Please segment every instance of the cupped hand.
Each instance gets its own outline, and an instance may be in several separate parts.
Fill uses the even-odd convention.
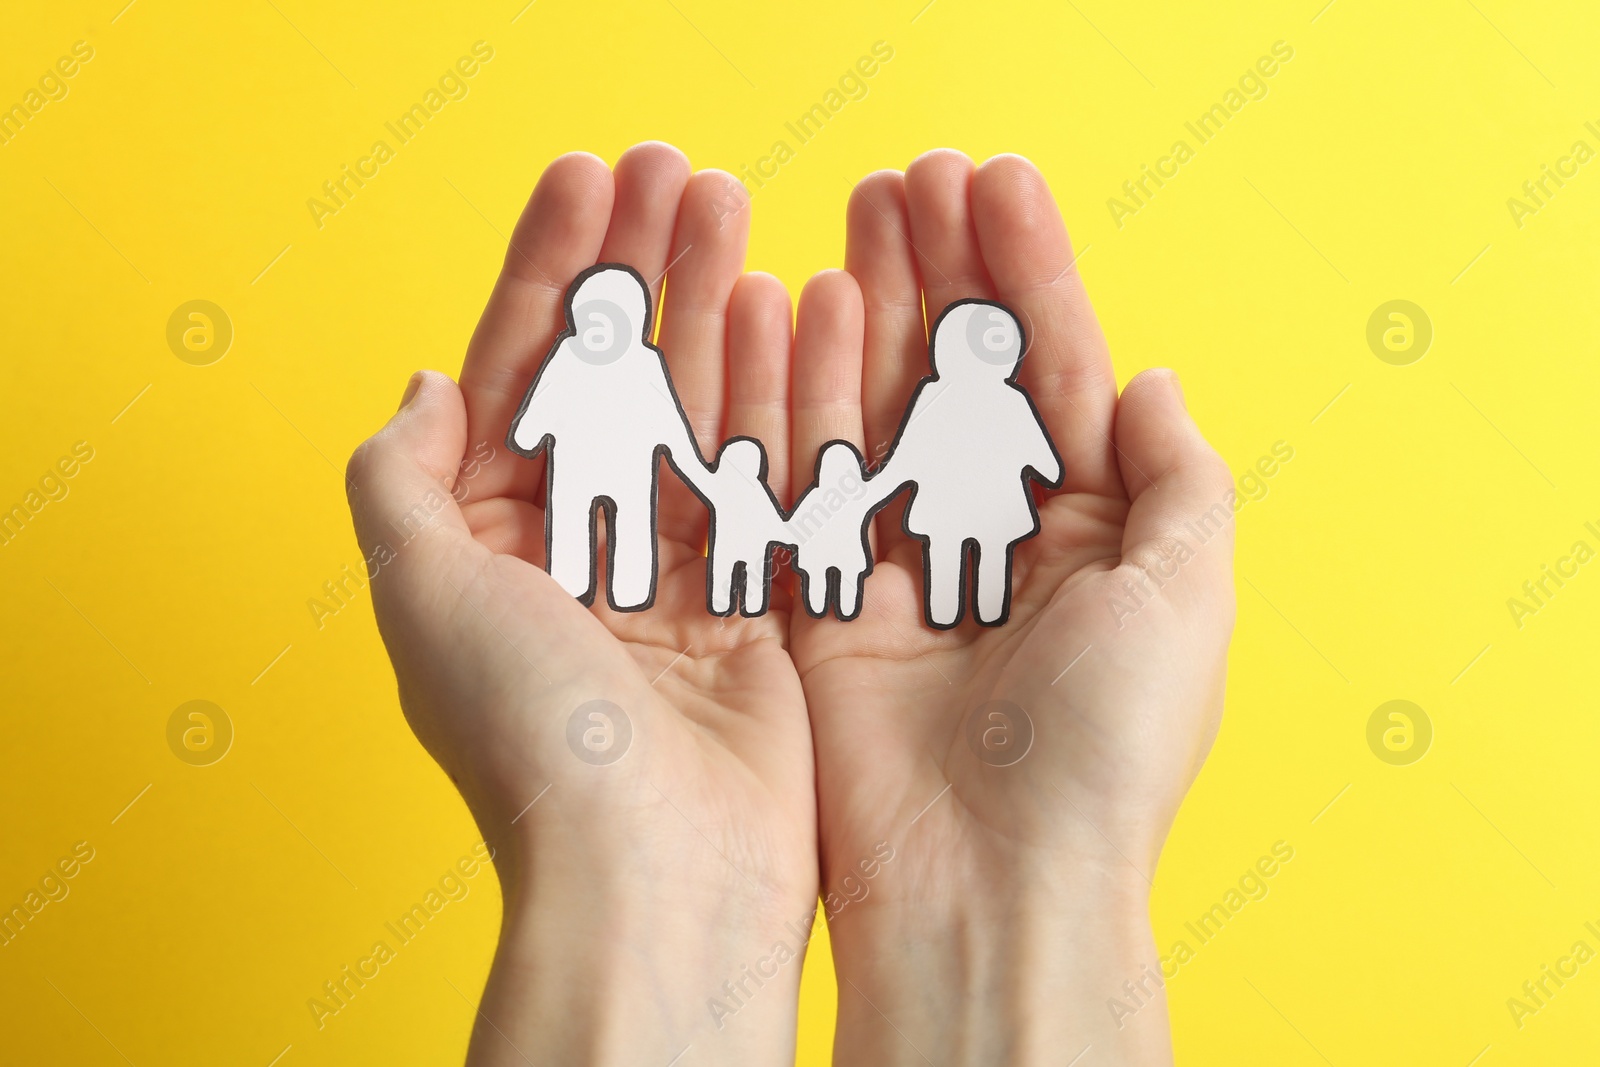
[[[923,624],[922,545],[901,530],[903,499],[879,514],[863,612],[850,624],[794,613],[791,648],[809,706],[816,750],[824,905],[828,912],[841,993],[836,1063],[1064,1063],[1093,1045],[1092,1063],[1160,1062],[1167,1054],[1166,1020],[1146,914],[1148,888],[1164,838],[1218,728],[1232,612],[1232,477],[1188,416],[1176,379],[1167,371],[1139,374],[1118,397],[1106,341],[1090,306],[1061,217],[1040,172],[1020,157],[998,156],[978,168],[960,154],[943,150],[861,181],[849,203],[846,273],[817,278],[802,297],[795,346],[792,469],[808,470],[821,443],[839,437],[882,459],[916,381],[928,372],[928,327],[952,300],[995,299],[1015,310],[1028,337],[1018,381],[1030,391],[1064,463],[1063,486],[1038,493],[1040,533],[1016,548],[1010,622],[994,629],[974,623],[969,584],[965,623],[943,632]],[[1132,1021],[1107,1009],[1112,996],[1141,1007]],[[1125,979],[1146,991],[1130,1001]]]
[[[414,732],[460,789],[496,857],[506,900],[501,943],[475,1028],[471,1063],[666,1063],[693,1043],[697,1062],[792,1062],[799,961],[786,964],[776,978],[731,999],[723,986],[784,939],[798,951],[817,897],[812,749],[801,684],[787,651],[788,600],[758,619],[712,617],[706,610],[705,510],[663,465],[659,514],[660,566],[655,607],[635,614],[581,605],[544,571],[544,459],[523,459],[503,444],[514,413],[563,322],[562,296],[574,276],[597,262],[627,262],[649,280],[674,384],[703,454],[734,433],[763,439],[776,492],[787,487],[789,298],[776,278],[742,273],[749,226],[748,197],[730,175],[691,170],[675,148],[647,143],[624,153],[613,171],[593,155],[564,155],[546,170],[521,217],[456,384],[438,372],[413,377],[400,411],[352,456],[347,484],[359,539],[379,571],[372,585],[376,614],[396,671],[402,706]],[[731,1010],[707,1012],[714,997]]]

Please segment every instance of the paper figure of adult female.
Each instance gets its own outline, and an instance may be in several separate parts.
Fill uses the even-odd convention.
[[[961,621],[970,588],[978,622],[992,626],[1002,625],[1009,616],[1014,546],[1040,530],[1031,480],[1053,489],[1062,483],[1061,460],[1028,393],[1014,381],[1025,349],[1025,335],[1015,316],[1001,304],[967,299],[950,305],[935,323],[929,348],[933,374],[918,383],[886,460],[872,482],[896,486],[915,483],[904,518],[905,532],[923,542],[925,619],[935,628],[951,629]]]

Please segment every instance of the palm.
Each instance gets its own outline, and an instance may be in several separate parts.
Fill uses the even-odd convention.
[[[653,734],[663,732],[660,763],[645,757],[657,785],[670,795],[667,785],[732,794],[779,782],[794,790],[810,771],[804,699],[792,661],[782,647],[789,613],[781,600],[765,616],[718,618],[705,611],[706,563],[703,553],[688,543],[661,537],[656,604],[646,612],[616,612],[605,606],[603,594],[588,608],[563,591],[537,563],[514,553],[495,556],[498,626],[508,634],[515,628],[548,643],[551,632],[576,636],[572,662],[583,663],[582,675],[601,679],[629,694],[634,703],[622,706],[629,716],[641,716]],[[543,545],[545,515],[540,507],[504,498],[467,503],[462,511],[480,544]],[[535,708],[547,698],[548,678],[522,669],[524,707]],[[488,638],[483,647],[504,668],[515,669],[521,654],[511,641]],[[692,506],[683,487],[663,473],[663,508]],[[547,731],[548,743],[561,746],[565,739]],[[744,806],[758,804],[758,797],[744,797]]]
[[[804,675],[815,728],[826,892],[835,873],[849,870],[879,840],[889,840],[905,859],[895,879],[884,881],[882,898],[914,900],[951,882],[953,844],[976,870],[1026,860],[1028,850],[1048,847],[1062,815],[1128,800],[1147,805],[1149,798],[1128,796],[1146,783],[1187,783],[1187,767],[1174,776],[1144,751],[1117,702],[1100,698],[1111,680],[1150,664],[1149,640],[1130,643],[1106,608],[1106,583],[1119,558],[1125,500],[1088,496],[1054,498],[1041,511],[1042,533],[1017,552],[1012,617],[1004,628],[963,627],[944,633],[922,625],[920,546],[910,541],[897,546],[868,579],[867,609],[854,625],[805,620],[795,634],[794,653]],[[981,708],[998,700],[1020,707],[1028,719],[981,721],[975,742],[994,764],[979,759],[967,727]],[[982,730],[993,725],[1005,733],[986,747]],[[919,828],[917,849],[904,848],[914,819]],[[1028,749],[1013,766],[1005,747],[1022,745]]]
[[[481,768],[451,766],[467,739],[451,736],[429,746],[458,778],[485,828],[522,822],[536,833],[578,814],[593,840],[615,840],[618,855],[651,869],[637,843],[652,840],[694,867],[703,890],[798,919],[815,878],[809,744],[803,694],[780,639],[785,616],[777,613],[758,619],[717,619],[704,612],[704,558],[682,543],[662,543],[657,605],[647,613],[620,613],[582,606],[535,564],[516,555],[492,553],[483,543],[543,530],[539,508],[496,499],[468,503],[462,511],[476,538],[459,550],[471,558],[448,609],[455,645],[464,649],[436,690],[454,695],[483,691],[484,679],[499,679],[485,716],[469,722],[420,721],[409,700],[406,710],[426,743],[440,730],[486,731],[496,738],[496,782]],[[624,759],[600,768],[580,764],[566,728],[568,717],[591,699],[605,699],[622,712],[633,733]],[[546,804],[527,809],[548,783],[554,791]],[[681,881],[681,872],[655,868],[655,875]],[[725,861],[705,850],[708,840]]]
[[[863,183],[851,205],[848,262],[861,285],[865,347],[854,423],[843,413],[828,431],[882,454],[915,378],[927,372],[925,328],[949,301],[966,297],[997,298],[1023,313],[1032,343],[1020,378],[1037,400],[1065,462],[1066,486],[1040,499],[1040,533],[1015,551],[1012,611],[1007,625],[988,629],[968,619],[952,631],[933,630],[922,622],[922,545],[901,533],[898,504],[885,512],[875,530],[876,559],[860,618],[848,624],[795,616],[792,651],[806,688],[815,739],[824,896],[839,907],[844,879],[885,840],[898,857],[845,924],[875,908],[922,908],[1069,850],[1133,868],[1148,881],[1162,836],[1214,732],[1229,614],[1227,595],[1194,596],[1180,583],[1130,616],[1113,608],[1123,580],[1136,577],[1184,482],[1216,484],[1219,464],[1193,475],[1161,460],[1161,440],[1177,423],[1149,402],[1119,418],[1104,347],[1074,272],[1063,270],[1054,291],[1023,274],[1071,259],[1064,232],[1023,217],[1009,197],[1030,178],[1014,160],[985,189],[961,157],[934,153],[904,176],[879,174]],[[1161,711],[1139,680],[1156,674],[1172,679],[1193,712],[1182,722]],[[987,748],[984,730],[993,725],[1011,750]],[[797,463],[819,442],[796,438]],[[816,374],[825,381],[849,377],[836,365]],[[1209,582],[1209,562],[1190,566]],[[927,317],[902,313],[924,303]]]
[[[525,618],[528,626],[581,627],[596,656],[617,668],[626,662],[630,679],[650,685],[686,716],[714,732],[721,724],[717,715],[731,711],[793,719],[797,712],[791,701],[769,709],[770,701],[752,701],[751,695],[776,683],[779,694],[800,701],[799,691],[787,692],[786,683],[795,677],[795,668],[782,647],[788,624],[788,602],[780,589],[768,613],[757,618],[713,616],[706,611],[706,557],[693,542],[666,536],[658,537],[659,570],[655,603],[645,612],[618,612],[605,605],[604,535],[602,527],[599,578],[602,589],[588,608],[563,590],[543,570],[544,508],[519,499],[502,498],[466,502],[461,510],[476,539],[488,549],[499,549],[497,564],[516,586],[505,590],[510,610]],[[698,507],[672,473],[663,469],[661,480],[662,511],[684,513]],[[682,526],[693,538],[704,538],[703,524]],[[715,672],[703,669],[716,662]]]

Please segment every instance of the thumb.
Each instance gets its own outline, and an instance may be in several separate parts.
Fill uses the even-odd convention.
[[[1116,409],[1114,435],[1123,481],[1132,500],[1123,535],[1122,558],[1145,568],[1173,569],[1175,559],[1208,581],[1220,581],[1231,589],[1235,491],[1230,471],[1218,453],[1207,442],[1187,410],[1176,375],[1170,370],[1149,370],[1136,375],[1124,389]]]
[[[452,492],[466,448],[466,417],[463,396],[455,382],[442,373],[421,370],[411,377],[399,409],[386,425],[357,448],[347,465],[346,488],[357,537],[370,571],[432,547],[442,547],[471,537]]]

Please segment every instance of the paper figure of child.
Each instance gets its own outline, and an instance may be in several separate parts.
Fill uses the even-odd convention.
[[[890,484],[916,483],[902,522],[907,533],[923,542],[925,618],[936,629],[954,628],[964,612],[969,571],[968,545],[975,557],[975,614],[981,625],[1000,626],[1010,615],[1012,554],[1017,543],[1038,533],[1039,525],[1030,478],[1052,489],[1061,485],[1062,464],[1029,394],[1014,382],[1025,347],[1022,328],[1010,310],[989,301],[963,301],[950,305],[935,323],[929,351],[933,374],[919,382],[884,466],[875,479]]]
[[[837,618],[847,621],[856,618],[861,609],[865,577],[873,569],[868,540],[869,520],[902,487],[878,477],[868,478],[860,453],[848,442],[836,440],[826,443],[817,456],[815,481],[798,500],[788,521],[796,547],[795,567],[800,576],[802,602],[811,617],[824,617],[831,599],[836,605]]]
[[[565,304],[567,324],[544,361],[512,423],[506,444],[514,451],[529,458],[547,450],[546,548],[549,573],[568,591],[588,605],[595,599],[598,546],[597,505],[607,514],[606,568],[608,604],[617,611],[639,611],[654,603],[657,577],[656,517],[659,458],[664,455],[680,477],[700,478],[707,472],[669,377],[662,351],[650,344],[652,303],[646,281],[631,267],[603,264],[582,272],[568,289]]]
[[[725,442],[709,472],[694,475],[694,490],[711,511],[707,565],[708,609],[717,616],[732,615],[736,599],[742,615],[759,616],[767,610],[774,567],[770,564],[774,545],[794,545],[779,505],[766,483],[768,461],[760,441],[740,435]]]

